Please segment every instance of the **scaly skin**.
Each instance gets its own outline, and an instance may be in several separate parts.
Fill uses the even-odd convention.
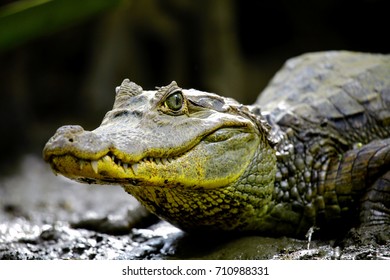
[[[312,225],[326,231],[334,226],[353,225],[359,222],[365,225],[389,223],[390,180],[390,84],[386,75],[390,75],[390,57],[347,53],[311,54],[288,62],[285,70],[280,72],[253,106],[244,106],[231,99],[200,91],[180,89],[174,82],[155,91],[146,91],[126,79],[118,89],[113,109],[107,113],[101,125],[90,133],[77,126],[67,126],[60,128],[44,147],[44,157],[54,171],[77,181],[100,184],[119,184],[156,215],[187,231],[212,230],[237,231],[254,231],[265,234],[303,236]],[[293,80],[295,88],[290,88]]]

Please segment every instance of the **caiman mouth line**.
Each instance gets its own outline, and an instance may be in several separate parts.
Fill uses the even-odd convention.
[[[83,170],[86,165],[90,165],[95,174],[99,174],[99,162],[106,164],[114,165],[123,169],[124,172],[127,173],[131,170],[132,175],[137,176],[138,165],[143,163],[147,164],[166,165],[171,163],[179,158],[185,154],[185,153],[178,156],[164,158],[160,158],[146,157],[137,162],[133,163],[128,163],[121,160],[110,151],[107,154],[96,160],[83,159],[78,157],[74,155],[68,154],[56,156],[52,156],[50,160],[52,163],[52,159],[56,157],[58,158],[68,156],[72,157],[76,160],[79,165],[80,170]]]
[[[77,160],[79,164],[80,170],[82,170],[86,164],[90,164],[95,174],[99,174],[99,162],[107,164],[114,164],[118,167],[122,168],[125,173],[132,172],[132,175],[137,176],[137,172],[139,164],[145,164],[166,165],[171,163],[177,160],[182,157],[189,152],[202,141],[197,141],[186,150],[174,156],[166,157],[157,157],[147,156],[136,162],[132,163],[122,161],[118,156],[116,156],[114,151],[108,151],[108,153],[99,158],[95,160],[91,159],[86,159],[80,158],[73,154],[65,154],[61,156],[71,156]],[[214,130],[202,138],[203,140],[222,128],[217,128],[219,129]],[[121,153],[117,151],[116,153]]]
[[[89,163],[95,174],[99,174],[99,162],[106,164],[110,164],[122,168],[125,173],[131,172],[134,176],[138,176],[137,175],[138,166],[143,163],[146,164],[166,165],[171,163],[177,160],[182,157],[189,152],[201,142],[213,135],[217,132],[224,129],[228,129],[235,128],[243,126],[230,126],[228,127],[219,127],[213,130],[209,133],[204,136],[198,141],[189,146],[185,151],[182,151],[176,155],[168,157],[155,157],[149,156],[145,157],[138,161],[132,163],[121,160],[117,154],[121,153],[120,151],[115,149],[109,151],[104,155],[97,159],[82,158],[72,153],[69,153],[53,155],[49,158],[48,162],[52,162],[55,157],[59,158],[64,156],[68,156],[72,157],[76,160],[79,165],[81,171]],[[213,139],[212,142],[220,142],[225,140],[231,137],[231,135],[227,136],[229,137],[219,135],[213,138],[219,138],[217,139]]]
[[[194,162],[191,158],[187,159],[189,153],[195,152],[194,158],[199,160],[199,153],[209,156],[206,151],[210,149],[204,147],[197,150],[195,149],[201,142],[206,145],[220,143],[227,141],[237,142],[237,137],[243,133],[248,133],[246,127],[242,125],[219,127],[200,137],[191,143],[187,143],[185,149],[172,150],[159,154],[159,150],[152,150],[148,151],[141,157],[133,156],[111,146],[106,148],[106,150],[96,151],[92,153],[80,153],[75,149],[58,149],[46,150],[45,160],[50,163],[55,174],[59,173],[71,179],[82,182],[91,183],[125,184],[137,186],[142,185],[158,186],[165,185],[173,186],[178,184],[183,185],[183,181],[188,186],[198,185],[199,182],[203,182],[203,185],[209,187],[216,187],[221,185],[225,185],[236,178],[236,172],[225,170],[225,174],[221,176],[215,172],[215,166],[210,163],[206,168],[200,167],[199,162]],[[224,169],[224,163],[215,162],[216,166],[222,166]],[[218,149],[220,153],[224,153],[222,149]]]
[[[157,165],[166,165],[176,160],[181,156],[183,155],[172,157],[164,158],[160,158],[146,157],[135,163],[129,163],[121,161],[120,159],[111,152],[110,152],[98,160],[91,160],[90,163],[92,168],[97,175],[98,173],[98,161],[101,161],[107,163],[114,163],[117,167],[121,167],[124,171],[126,173],[130,170],[136,177],[137,173],[137,172],[139,164],[144,163],[148,164],[153,163]]]

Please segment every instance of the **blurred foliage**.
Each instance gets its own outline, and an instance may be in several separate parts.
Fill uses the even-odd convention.
[[[53,33],[59,30],[79,23],[83,20],[118,4],[122,0],[31,0],[23,0],[10,3],[0,8],[0,51],[14,47],[39,36]]]

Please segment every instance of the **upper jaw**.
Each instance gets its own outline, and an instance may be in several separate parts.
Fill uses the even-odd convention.
[[[50,162],[52,157],[59,156],[67,154],[71,154],[81,159],[97,160],[109,152],[112,146],[112,143],[103,137],[99,136],[92,132],[86,131],[80,126],[64,126],[59,128],[46,144],[43,150],[43,157],[46,162]]]

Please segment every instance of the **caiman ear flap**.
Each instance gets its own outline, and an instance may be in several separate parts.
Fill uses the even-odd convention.
[[[118,98],[120,95],[124,95],[128,97],[131,96],[135,96],[141,94],[143,91],[142,87],[133,82],[132,82],[128,79],[124,79],[121,85],[117,87],[116,88],[116,94]]]

